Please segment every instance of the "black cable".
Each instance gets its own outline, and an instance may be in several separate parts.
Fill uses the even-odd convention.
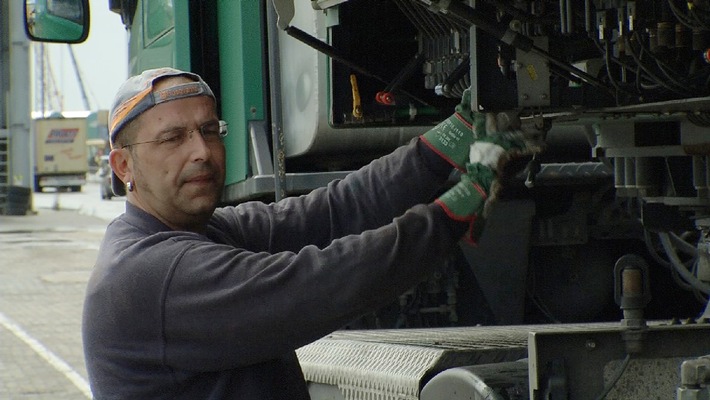
[[[702,26],[694,25],[690,18],[680,9],[677,6],[673,0],[668,0],[668,4],[670,7],[671,11],[675,17],[680,23],[689,28],[694,29],[702,29]]]
[[[683,87],[680,89],[675,88],[667,84],[664,80],[659,77],[645,65],[641,60],[641,54],[637,54],[630,40],[626,39],[627,50],[631,50],[627,53],[629,53],[640,68],[655,82],[661,85],[668,90],[681,96],[686,96],[688,91],[687,88]],[[640,42],[639,37],[637,31],[634,35],[638,44],[642,51],[646,50],[646,53],[649,54],[654,61],[658,61],[658,59],[652,52],[648,51],[645,48]],[[681,89],[685,90],[684,93]]]
[[[605,387],[601,394],[595,398],[597,400],[602,400],[606,398],[606,397],[618,382],[628,366],[631,357],[628,353],[622,362],[622,363],[617,369],[611,379]]]
[[[588,84],[608,92],[612,95],[616,95],[610,89],[593,76],[581,70],[566,62],[559,60],[543,49],[535,45],[533,41],[530,37],[523,35],[512,30],[503,24],[497,23],[492,21],[477,10],[465,4],[454,1],[448,4],[445,14],[470,25],[474,25],[490,34],[498,40],[504,43],[526,52],[529,52],[543,58],[549,62],[551,66],[555,66],[578,78]]]
[[[381,77],[364,67],[357,64],[340,53],[337,49],[304,31],[294,26],[289,26],[284,31],[290,36],[298,40],[312,48],[328,56],[332,59],[363,75],[377,80],[385,84],[389,84],[389,81]],[[419,103],[426,106],[431,106],[428,102],[403,89],[400,91]]]
[[[606,68],[607,76],[609,79],[609,81],[616,90],[617,94],[615,97],[617,106],[619,103],[618,93],[620,90],[620,86],[616,81],[612,74],[610,60],[611,55],[610,46],[610,42],[606,40],[606,44],[604,47],[604,59]]]

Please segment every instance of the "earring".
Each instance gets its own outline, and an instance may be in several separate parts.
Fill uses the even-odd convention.
[[[126,185],[129,192],[133,192],[134,188],[133,186],[133,182],[132,181],[128,181]]]

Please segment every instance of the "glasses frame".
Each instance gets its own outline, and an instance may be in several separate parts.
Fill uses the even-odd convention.
[[[134,146],[144,144],[157,143],[166,141],[165,137],[151,140],[127,144],[122,146],[121,149],[123,149]],[[228,124],[225,120],[218,120],[219,128],[219,136],[220,140],[227,136],[228,132],[227,128]],[[204,138],[205,136],[203,131],[204,127],[215,121],[211,121],[204,124],[197,128],[193,129],[185,130],[186,137],[195,131],[199,131],[201,136]],[[169,132],[178,129],[185,129],[183,128],[175,128],[162,133]],[[188,139],[192,138],[190,136]]]

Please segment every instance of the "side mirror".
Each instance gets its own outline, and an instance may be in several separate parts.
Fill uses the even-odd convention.
[[[88,0],[25,0],[25,30],[29,38],[34,41],[68,43],[81,43],[88,37],[90,21]]]

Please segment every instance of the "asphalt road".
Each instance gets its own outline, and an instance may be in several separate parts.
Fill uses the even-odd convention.
[[[33,212],[26,216],[0,216],[0,399],[62,400],[91,398],[83,357],[80,328],[84,291],[107,223],[124,210],[124,198],[115,198],[109,201],[100,199],[98,183],[89,182],[80,193],[36,193],[33,197]]]

